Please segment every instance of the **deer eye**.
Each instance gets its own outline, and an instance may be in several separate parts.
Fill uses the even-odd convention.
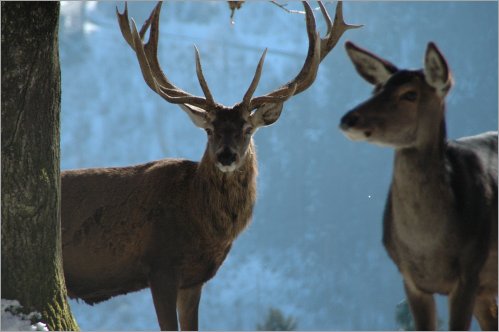
[[[414,100],[415,102],[418,96],[417,92],[413,91],[409,91],[402,94],[401,99],[402,99],[413,102]]]
[[[253,127],[249,126],[250,127],[246,127],[244,130],[244,135],[251,135],[253,131]]]

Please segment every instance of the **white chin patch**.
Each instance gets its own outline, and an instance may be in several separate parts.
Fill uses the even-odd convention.
[[[228,172],[232,172],[236,169],[236,165],[237,164],[233,163],[230,165],[222,165],[221,163],[217,162],[216,166],[217,166],[219,170],[225,173]]]
[[[360,141],[367,140],[368,138],[364,131],[358,130],[349,129],[345,130],[342,130],[343,134],[348,138],[353,141]]]
[[[369,131],[355,130],[349,129],[347,130],[342,130],[342,131],[346,137],[353,141],[365,141],[372,144],[383,147],[396,148],[396,146],[392,144],[388,143],[387,143],[373,139],[369,133],[372,133]]]

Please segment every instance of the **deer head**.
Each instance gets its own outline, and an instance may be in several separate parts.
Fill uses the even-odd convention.
[[[445,97],[452,86],[452,77],[445,59],[434,43],[428,43],[424,61],[424,70],[400,70],[393,64],[357,46],[350,42],[346,42],[346,50],[358,73],[368,82],[376,86],[372,97],[349,112],[341,119],[340,127],[347,137],[353,140],[361,140],[397,148],[413,147],[431,141],[440,129],[444,116],[444,101]]]
[[[203,74],[199,52],[195,47],[196,74],[205,97],[194,96],[173,85],[164,74],[158,62],[157,55],[159,28],[159,17],[162,3],[159,2],[138,33],[134,20],[130,26],[126,3],[123,14],[117,13],[120,28],[124,38],[129,45],[135,52],[145,81],[150,88],[170,103],[177,104],[185,111],[196,126],[204,129],[208,137],[207,154],[221,172],[232,172],[242,165],[253,135],[259,127],[271,125],[278,120],[283,107],[283,103],[291,97],[307,89],[315,80],[320,62],[335,45],[345,30],[359,26],[347,25],[343,20],[341,1],[338,5],[334,24],[330,19],[325,7],[319,3],[328,28],[325,38],[321,39],[316,29],[315,19],[311,7],[305,2],[303,3],[306,14],[306,24],[309,42],[308,52],[304,65],[299,73],[294,79],[275,90],[265,95],[253,97],[260,78],[266,51],[263,52],[252,81],[241,102],[229,107],[220,104],[215,101],[209,89]],[[150,26],[149,42],[143,43],[144,35]]]

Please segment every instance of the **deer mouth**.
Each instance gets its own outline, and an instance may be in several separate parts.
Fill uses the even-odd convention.
[[[216,160],[216,165],[220,171],[225,172],[231,172],[235,170],[237,168],[239,159],[238,154],[228,147],[224,147],[217,153],[216,157],[217,161]]]
[[[373,129],[371,128],[356,128],[352,127],[340,126],[341,130],[345,136],[349,139],[353,141],[360,141],[367,140],[371,139],[373,133]]]
[[[217,161],[216,165],[219,170],[224,173],[227,173],[235,171],[237,167],[235,162],[229,165],[223,165],[222,163],[218,162]]]
[[[350,111],[342,117],[341,121],[339,126],[341,130],[349,139],[354,141],[365,140],[369,140],[373,133],[373,129],[369,127],[365,127],[362,122],[363,118],[359,114],[357,111]]]

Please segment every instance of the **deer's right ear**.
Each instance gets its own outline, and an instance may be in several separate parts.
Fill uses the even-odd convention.
[[[187,113],[189,117],[196,126],[200,128],[206,129],[210,124],[210,122],[208,118],[208,114],[204,109],[188,104],[179,104],[180,107]]]
[[[345,45],[346,50],[358,73],[368,82],[375,85],[385,83],[398,69],[393,64],[357,46],[348,40]]]

